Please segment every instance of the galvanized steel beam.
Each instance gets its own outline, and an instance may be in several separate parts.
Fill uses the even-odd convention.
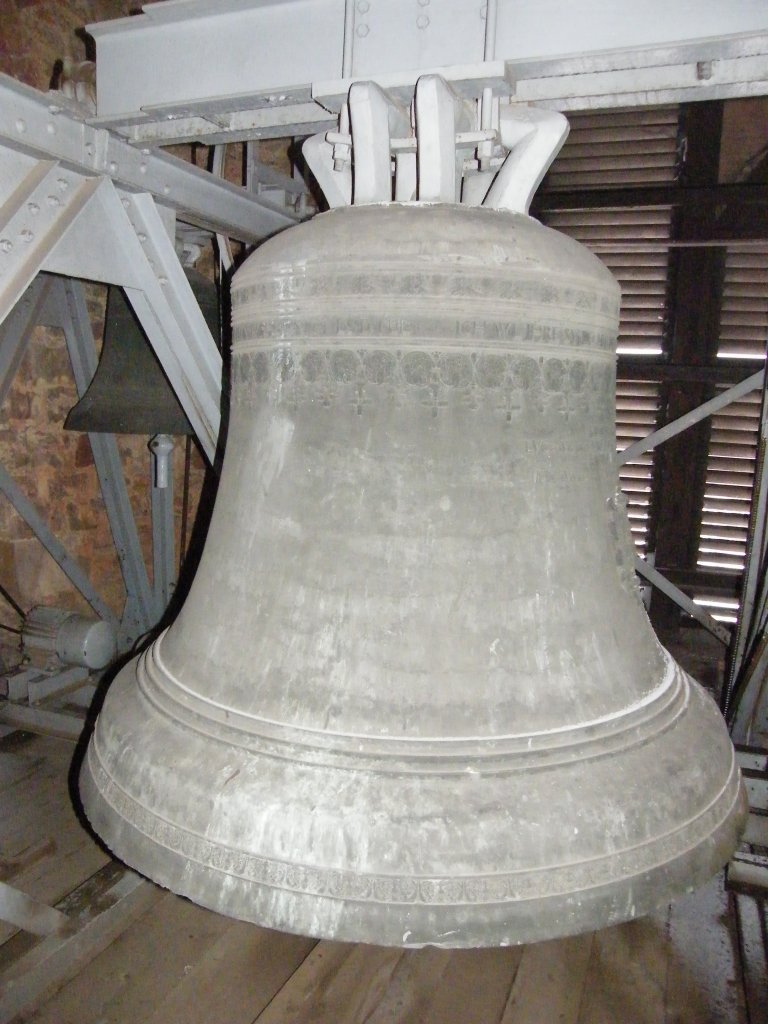
[[[56,163],[87,177],[108,176],[117,185],[131,192],[150,193],[160,202],[181,214],[186,222],[253,244],[301,219],[294,211],[284,208],[169,155],[135,148],[106,129],[84,123],[54,94],[45,95],[4,75],[0,75],[0,145],[37,160],[48,161],[49,167],[35,168],[41,182],[29,181],[28,188],[39,184],[42,189],[42,201],[34,195],[17,194],[10,208],[0,207],[0,223],[32,201],[49,219],[59,211],[55,205],[49,208],[48,197],[63,198],[56,187],[55,168]]]
[[[142,15],[88,26],[97,43],[98,123],[110,125],[138,143],[162,144],[181,138],[253,138],[322,132],[328,109],[338,113],[353,81],[373,80],[389,91],[405,86],[410,93],[421,75],[437,71],[465,95],[478,95],[488,85],[521,101],[562,110],[654,104],[761,94],[768,91],[768,15],[761,0],[698,0],[694,27],[689,4],[670,0],[649,0],[644,5],[618,4],[613,0],[546,0],[530,6],[515,0],[491,0],[486,4],[444,0],[439,4],[415,6],[411,0],[354,3],[343,0],[285,0],[276,4],[255,0],[179,0],[175,4],[149,5]]]

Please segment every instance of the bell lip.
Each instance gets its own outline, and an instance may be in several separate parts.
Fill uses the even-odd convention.
[[[724,763],[717,790],[693,816],[679,818],[672,832],[658,832],[618,853],[606,850],[568,864],[533,865],[500,873],[442,877],[433,873],[381,875],[302,864],[299,851],[295,862],[275,860],[263,851],[233,848],[211,829],[195,832],[192,822],[182,829],[170,819],[181,820],[178,813],[146,806],[137,799],[147,778],[132,797],[122,786],[135,781],[129,776],[119,783],[108,770],[99,751],[99,722],[80,773],[82,805],[92,826],[117,857],[166,888],[215,911],[263,926],[322,938],[397,946],[441,945],[452,948],[506,945],[537,941],[610,925],[651,912],[670,898],[703,882],[730,858],[746,819],[746,797],[733,751],[727,771]],[[134,669],[119,681],[120,696],[136,714],[131,727],[141,743],[140,758],[150,765],[169,758],[161,734],[153,736],[152,720],[159,716],[136,689]],[[176,725],[186,758],[203,766],[212,741]],[[181,801],[195,801],[194,787],[189,786]],[[111,758],[119,776],[122,755]],[[262,757],[250,757],[256,774]],[[109,696],[102,715],[110,715]]]
[[[321,939],[416,949],[428,945],[449,948],[503,947],[564,937],[618,924],[654,912],[675,897],[690,892],[716,874],[728,862],[745,828],[749,807],[737,764],[723,790],[734,788],[733,795],[717,826],[709,835],[671,859],[652,864],[632,875],[563,892],[541,894],[523,899],[453,904],[384,902],[282,890],[279,883],[265,884],[227,875],[212,865],[192,862],[186,854],[150,840],[137,826],[116,814],[99,787],[90,764],[91,745],[80,773],[80,792],[87,819],[117,858],[161,887],[215,912],[263,927]],[[266,895],[269,911],[260,908],[261,898]]]

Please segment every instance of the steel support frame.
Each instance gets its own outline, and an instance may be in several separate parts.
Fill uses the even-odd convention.
[[[153,577],[155,601],[158,621],[169,605],[176,583],[175,529],[174,522],[173,458],[174,440],[169,434],[158,434],[153,437],[149,445],[152,457],[151,480],[151,500],[153,543]]]
[[[209,460],[214,461],[220,422],[222,360],[181,266],[161,213],[150,194],[129,194],[117,189],[109,178],[86,177],[53,161],[26,161],[23,176],[0,209],[0,323],[5,318],[40,270],[117,285],[123,287]]]
[[[0,75],[0,324],[5,321],[4,341],[0,354],[0,399],[5,396],[24,352],[30,329],[40,321],[63,329],[79,394],[84,392],[96,368],[96,350],[80,284],[68,278],[81,278],[122,286],[189,418],[208,460],[214,461],[220,422],[222,360],[182,269],[174,245],[175,211],[182,210],[186,221],[251,243],[299,219],[293,211],[165,155],[137,151],[108,131],[86,125],[65,106],[63,97],[48,97]],[[155,588],[150,587],[114,437],[91,434],[91,444],[128,597],[120,625],[86,575],[5,470],[0,467],[0,486],[96,613],[116,626],[124,650],[159,619],[174,584],[172,489],[155,493],[153,530],[156,576]],[[304,186],[262,167],[252,158],[252,172],[293,200],[301,194]]]
[[[726,710],[733,719],[732,730],[735,742],[748,743],[753,733],[768,732],[768,387],[763,383],[760,437],[750,527],[747,562],[742,590],[742,608],[731,660],[726,695]]]
[[[126,604],[119,622],[98,593],[87,575],[53,534],[44,519],[4,468],[0,466],[0,488],[70,580],[99,616],[110,622],[117,632],[120,649],[129,649],[140,635],[150,629],[160,615],[149,583],[115,438],[105,434],[89,434],[95,465],[126,590]],[[31,331],[38,323],[61,330],[66,341],[78,395],[83,396],[98,365],[96,348],[81,282],[42,274],[35,279],[4,325],[0,355],[4,371],[0,380],[0,398],[4,398],[12,383],[15,372],[27,347]]]
[[[115,435],[89,432],[89,440],[126,592],[126,604],[121,617],[118,639],[120,650],[130,649],[137,638],[149,630],[160,616],[150,585],[123,471]],[[82,284],[75,279],[55,278],[40,322],[62,330],[67,344],[78,396],[84,395],[96,371],[98,357]]]
[[[234,185],[168,154],[135,148],[108,130],[86,124],[82,115],[71,110],[63,97],[55,93],[44,94],[5,75],[0,75],[0,147],[38,161],[43,160],[77,173],[81,179],[109,177],[114,184],[127,192],[148,193],[164,206],[178,213],[187,223],[252,244],[298,221],[300,217],[294,210],[272,202],[265,196]],[[14,171],[7,161],[0,162],[0,196],[5,200]],[[62,197],[55,187],[46,191],[39,212],[45,215],[48,195]]]
[[[719,98],[766,93],[768,78],[768,17],[759,0],[699,0],[692,29],[689,5],[673,0],[650,0],[641,6],[607,0],[546,0],[531,6],[515,0],[492,0],[480,5],[461,0],[446,0],[423,11],[410,0],[392,0],[375,5],[344,0],[290,0],[266,4],[256,0],[182,0],[171,5],[150,5],[142,15],[88,26],[97,43],[98,124],[112,126],[137,144],[156,145],[193,138],[216,142],[231,138],[308,135],[328,129],[328,111],[338,113],[354,81],[373,80],[386,90],[413,89],[420,75],[437,71],[465,96],[478,96],[487,86],[516,100],[563,111]]]
[[[724,407],[756,389],[764,389],[765,371],[761,370],[728,389],[708,402],[704,403],[683,416],[646,436],[617,455],[617,465],[622,466],[712,415]],[[691,600],[685,593],[645,560],[636,556],[636,570],[723,643],[727,645],[731,642],[731,632]],[[751,614],[751,608],[743,601],[741,619]],[[752,575],[749,564],[745,579],[745,586],[749,586]],[[759,504],[761,500],[761,488],[757,488],[753,500]],[[765,508],[760,521],[765,523]],[[738,651],[733,654],[738,663]]]

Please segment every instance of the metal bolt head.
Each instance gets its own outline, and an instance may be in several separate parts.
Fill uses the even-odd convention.
[[[713,74],[713,60],[703,60],[696,63],[696,78],[701,81],[706,81],[712,78]]]
[[[0,250],[4,253],[10,253],[13,248],[13,244],[11,240],[6,238],[2,238],[4,239],[0,239]]]
[[[28,211],[33,215],[39,214],[40,209],[39,205],[34,202],[28,202],[27,207]]]
[[[52,194],[47,197],[47,202],[49,206],[54,207],[60,207],[62,204],[62,200],[57,196]]]
[[[32,241],[34,237],[34,235],[32,231],[28,229],[25,229],[20,232],[20,237],[24,242],[28,243]]]
[[[430,20],[426,14],[422,14],[417,17],[416,23],[417,27],[421,30],[425,29],[429,26]]]
[[[362,14],[367,13],[370,9],[370,5],[369,0],[358,0],[357,6],[357,10]]]
[[[357,25],[356,33],[359,38],[364,38],[368,35],[370,31],[369,26],[365,24]]]

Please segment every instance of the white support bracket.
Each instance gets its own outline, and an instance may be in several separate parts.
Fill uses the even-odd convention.
[[[566,118],[558,112],[519,105],[503,105],[499,104],[499,133],[502,146],[509,151],[483,202],[485,206],[527,214],[534,194],[551,164],[562,147],[569,132],[569,126]]]
[[[354,168],[353,201],[354,205],[364,205],[391,201],[393,196],[392,161],[392,139],[409,137],[411,133],[408,112],[374,82],[358,82],[351,87],[349,95],[349,113],[354,151]]]
[[[312,136],[304,145],[304,156],[331,207],[390,202],[440,202],[489,207],[527,214],[534,193],[568,135],[568,122],[557,112],[500,102],[490,87],[471,100],[461,96],[441,75],[428,73],[418,79],[413,96],[411,117],[397,95],[372,82],[354,82],[349,91],[348,106],[341,109],[338,131]]]
[[[415,95],[415,116],[418,141],[418,194],[419,201],[457,203],[461,201],[464,160],[478,144],[471,135],[476,127],[477,114],[474,104],[462,99],[440,75],[427,75],[418,80]]]

